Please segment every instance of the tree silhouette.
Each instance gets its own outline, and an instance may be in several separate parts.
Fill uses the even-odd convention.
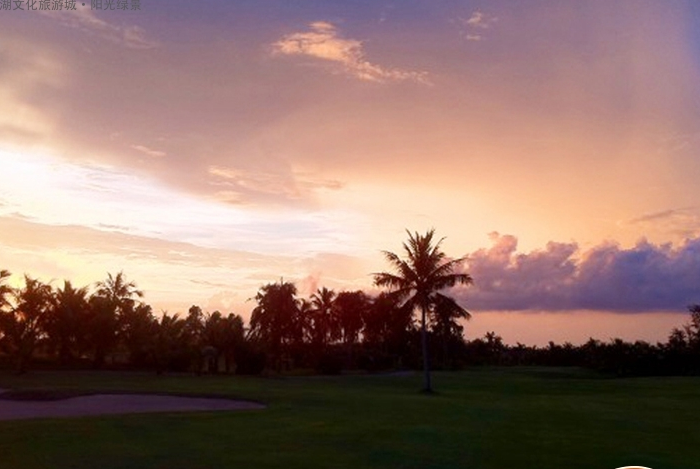
[[[8,298],[12,295],[13,290],[10,286],[6,284],[7,279],[12,275],[8,270],[2,269],[4,270],[0,270],[0,351],[6,347],[4,324],[5,323],[4,316],[8,313],[7,309],[11,306]]]
[[[222,320],[221,327],[223,331],[223,350],[225,369],[226,373],[230,372],[234,363],[238,366],[245,344],[245,331],[243,318],[239,315],[231,313]]]
[[[314,326],[313,322],[314,318],[314,307],[311,301],[304,298],[302,298],[297,300],[297,306],[295,330],[299,336],[297,342],[302,343],[313,343],[314,339]]]
[[[9,306],[9,301],[6,297],[10,296],[13,290],[10,286],[5,284],[7,280],[12,275],[8,270],[2,269],[4,270],[0,270],[0,311],[7,306]]]
[[[87,297],[88,291],[87,287],[75,288],[70,281],[65,280],[63,288],[56,289],[54,296],[54,300],[49,314],[46,321],[46,329],[50,347],[57,351],[60,363],[65,365],[85,348],[86,342],[86,333],[89,314]]]
[[[200,307],[196,305],[192,305],[188,310],[188,314],[184,321],[183,337],[186,343],[186,351],[190,358],[189,360],[196,374],[201,374],[203,367],[203,352],[204,347],[203,338],[205,323],[205,317],[204,313]]]
[[[97,283],[97,288],[96,295],[100,296],[110,301],[114,306],[116,314],[119,315],[125,311],[134,307],[137,298],[141,298],[143,294],[136,286],[135,282],[127,282],[124,273],[120,271],[115,277],[110,272],[106,280]]]
[[[419,310],[421,314],[421,339],[424,374],[424,391],[432,392],[428,353],[427,332],[426,324],[428,314],[437,301],[452,300],[439,291],[460,284],[469,284],[473,282],[471,276],[465,273],[455,273],[454,270],[463,262],[464,258],[448,260],[444,252],[439,249],[444,238],[434,241],[434,230],[430,229],[425,235],[407,232],[410,238],[403,246],[407,259],[402,259],[395,253],[388,251],[383,251],[385,258],[397,273],[385,272],[374,274],[374,282],[377,286],[389,288],[394,296],[400,299],[412,310]]]
[[[311,296],[312,314],[312,335],[314,344],[318,349],[319,354],[323,347],[339,338],[339,332],[335,312],[334,302],[336,295],[334,291],[324,287],[319,289]]]
[[[224,317],[219,311],[214,311],[213,313],[205,315],[204,326],[202,333],[202,343],[205,348],[208,348],[210,356],[207,365],[210,372],[218,372],[219,359],[223,356],[225,370],[227,373],[231,370],[232,365],[240,351],[244,340],[244,325],[243,320],[239,315],[230,314]]]
[[[457,341],[462,341],[463,333],[463,326],[459,324],[458,319],[471,319],[471,314],[455,302],[454,299],[441,295],[436,297],[436,299],[431,310],[430,318],[432,332],[438,337],[442,344],[443,348],[443,364],[448,365],[450,358],[449,349],[451,344]]]
[[[14,305],[0,315],[0,327],[4,332],[4,343],[15,361],[17,373],[25,373],[38,342],[44,333],[44,325],[52,303],[52,289],[49,285],[25,275],[25,287],[12,291],[14,298]]]
[[[88,302],[89,306],[88,332],[87,334],[88,348],[92,351],[93,363],[94,368],[100,368],[104,365],[107,355],[113,351],[117,344],[118,320],[113,302],[109,298],[95,294],[90,297]]]
[[[370,302],[368,296],[363,292],[359,290],[351,292],[345,291],[339,293],[334,302],[337,319],[341,338],[344,343],[351,346],[358,342],[360,333],[363,327],[363,318]]]
[[[688,306],[688,310],[691,316],[689,322],[684,327],[685,332],[688,338],[688,341],[691,347],[700,348],[700,304],[693,304]]]
[[[299,329],[299,311],[296,296],[297,290],[293,283],[280,281],[280,283],[273,283],[262,286],[254,298],[259,305],[253,309],[250,321],[249,337],[261,342],[270,354],[273,365],[277,370],[281,370],[284,353],[289,344],[293,343],[303,337]]]
[[[151,306],[147,304],[141,303],[134,307],[130,307],[123,310],[119,318],[119,325],[118,338],[122,346],[127,353],[129,362],[135,366],[143,366],[152,354],[151,349],[153,347],[152,338],[155,320]]]
[[[363,328],[363,320],[370,305],[370,300],[364,292],[359,290],[354,292],[343,291],[338,294],[334,301],[334,307],[340,338],[344,344],[346,355],[346,361],[349,366],[353,365],[354,357],[354,350]]]
[[[152,352],[157,374],[160,374],[168,368],[180,368],[178,364],[187,361],[181,358],[186,355],[186,342],[184,338],[185,321],[176,314],[171,316],[165,311],[159,320],[155,322]]]
[[[127,281],[125,274],[121,271],[114,276],[109,272],[106,280],[97,283],[97,289],[90,301],[93,315],[93,345],[96,351],[95,358],[95,366],[101,366],[107,353],[126,340],[130,359],[138,361],[137,355],[143,357],[146,351],[134,350],[141,347],[136,345],[137,335],[143,335],[135,330],[149,327],[142,324],[151,316],[150,307],[136,311],[138,306],[137,299],[142,297],[143,293],[137,288],[135,283]]]

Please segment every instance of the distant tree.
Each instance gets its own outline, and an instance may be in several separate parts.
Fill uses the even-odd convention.
[[[424,235],[407,232],[409,236],[408,242],[402,244],[407,258],[402,260],[396,253],[384,251],[385,258],[391,265],[396,273],[385,272],[374,274],[374,282],[377,286],[388,287],[392,293],[402,300],[413,310],[419,310],[421,315],[421,338],[424,374],[424,389],[427,393],[432,391],[428,352],[427,326],[426,326],[428,314],[438,298],[449,298],[442,294],[441,290],[460,284],[469,284],[473,282],[471,276],[465,273],[454,273],[458,266],[463,262],[464,258],[448,260],[444,252],[439,249],[443,239],[434,241],[434,230],[430,230]]]
[[[190,362],[196,374],[201,374],[204,363],[204,348],[207,346],[204,342],[205,314],[199,306],[193,305],[189,308],[187,317],[184,320],[184,336],[186,343],[186,351],[190,358]]]
[[[143,292],[138,290],[134,282],[128,282],[123,272],[120,271],[115,277],[109,272],[107,279],[97,283],[97,288],[96,295],[106,299],[113,305],[117,316],[134,307],[138,298],[143,297]]]
[[[2,269],[4,270],[0,270],[0,310],[8,306],[9,306],[9,302],[8,297],[12,294],[13,290],[6,282],[12,274],[8,270]]]
[[[118,319],[118,339],[127,353],[129,362],[132,366],[141,367],[145,366],[152,354],[151,350],[156,319],[153,314],[151,306],[144,303],[139,303],[135,306],[130,306],[124,309]]]
[[[361,358],[363,367],[374,370],[393,368],[415,367],[419,361],[420,351],[420,334],[413,317],[413,311],[410,305],[405,303],[395,295],[387,292],[382,292],[371,299],[363,315],[363,328],[361,334],[363,345],[364,354]]]
[[[670,350],[679,352],[684,351],[689,347],[689,345],[685,331],[676,327],[672,329],[667,342],[666,347]]]
[[[320,348],[316,351],[320,353],[323,346],[332,342],[339,338],[339,330],[335,313],[334,302],[337,293],[324,287],[319,289],[311,296],[312,312],[312,338],[314,345]]]
[[[401,354],[401,349],[408,341],[408,337],[415,328],[412,317],[413,312],[409,304],[402,304],[397,296],[383,291],[373,299],[364,313],[363,320],[364,327],[362,331],[364,342],[368,344],[382,345],[385,352]]]
[[[496,352],[503,350],[504,346],[502,338],[493,331],[488,331],[484,337],[486,342],[491,349]],[[549,345],[550,348],[556,345],[550,340]]]
[[[700,304],[694,304],[687,307],[691,316],[689,321],[684,327],[684,328],[689,345],[693,348],[700,349]]]
[[[447,365],[450,360],[450,356],[449,352],[451,344],[456,342],[460,343],[463,342],[463,327],[458,320],[463,319],[467,320],[471,319],[471,314],[459,305],[451,298],[441,295],[436,297],[434,302],[430,311],[430,320],[431,330],[442,344],[443,363]]]
[[[205,315],[203,334],[203,341],[204,347],[209,347],[210,353],[208,367],[211,372],[218,372],[220,358],[223,358],[225,371],[230,372],[236,357],[240,352],[245,336],[243,319],[239,315],[230,314],[224,317],[218,310],[212,313]]]
[[[4,270],[0,270],[0,318],[7,314],[7,308],[11,307],[9,299],[14,290],[8,285],[6,283],[11,274],[8,270],[2,269]],[[2,328],[4,320],[0,319],[0,352],[3,349],[5,333],[3,327]]]
[[[226,345],[225,331],[223,325],[224,320],[219,310],[212,313],[208,313],[204,315],[203,327],[201,337],[201,350],[206,362],[206,368],[208,372],[214,373],[218,373],[218,367],[219,357],[221,356]]]
[[[397,305],[395,299],[385,292],[381,292],[377,297],[371,299],[367,309],[363,313],[362,321],[363,323],[362,338],[364,343],[376,345],[383,343],[387,338],[389,327],[389,310]]]
[[[234,362],[237,367],[241,360],[245,346],[245,331],[243,318],[239,315],[229,313],[223,320],[221,324],[223,335],[222,351],[224,358],[224,365],[226,373],[232,372]]]
[[[92,354],[94,368],[101,368],[104,364],[107,356],[115,350],[118,339],[119,322],[114,302],[108,297],[97,294],[93,294],[88,301],[89,308],[88,319],[88,331],[86,335],[88,347]]]
[[[313,322],[315,313],[313,305],[311,301],[303,298],[297,300],[297,307],[295,323],[295,342],[300,343],[313,343],[314,339],[314,326]]]
[[[87,297],[88,293],[87,287],[75,288],[70,281],[65,280],[63,287],[55,291],[51,308],[47,317],[45,327],[47,333],[50,348],[57,352],[60,363],[64,365],[68,363],[83,351],[86,346],[86,338],[89,316],[89,309]]]
[[[52,290],[51,286],[25,275],[25,287],[13,291],[13,303],[7,310],[3,311],[0,317],[0,328],[4,333],[3,341],[6,349],[14,359],[17,372],[22,373],[26,372],[37,345],[44,335],[43,329],[52,303]]]
[[[350,292],[346,291],[340,292],[334,300],[334,304],[341,338],[344,343],[351,346],[358,342],[360,334],[363,328],[363,319],[370,304],[370,300],[363,291],[358,290]]]
[[[252,312],[250,323],[249,337],[263,344],[271,359],[274,368],[279,371],[282,367],[284,356],[290,344],[294,343],[300,337],[298,317],[298,303],[296,297],[297,290],[293,283],[279,281],[281,283],[272,283],[262,286],[254,298],[258,305]]]
[[[363,319],[370,305],[370,300],[364,292],[359,290],[351,292],[345,291],[339,293],[334,301],[334,307],[339,329],[340,337],[346,349],[347,361],[348,365],[352,365],[354,360],[354,353],[355,345],[359,340],[363,327]]]
[[[127,281],[126,276],[121,271],[114,276],[109,272],[106,280],[97,283],[97,289],[90,299],[91,313],[91,344],[94,351],[95,367],[101,367],[107,354],[114,351],[120,339],[124,337],[121,328],[125,327],[129,328],[129,322],[134,318],[134,310],[138,304],[138,299],[143,296],[142,291],[138,290],[135,283]]]
[[[187,365],[189,361],[186,354],[185,325],[185,321],[176,314],[171,316],[165,311],[159,320],[155,322],[152,353],[157,373],[160,374],[169,369],[175,369],[180,371]]]

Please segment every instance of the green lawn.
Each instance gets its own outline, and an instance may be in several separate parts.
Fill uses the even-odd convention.
[[[158,414],[0,422],[0,468],[164,468],[357,468],[471,468],[494,469],[527,468],[539,469],[558,468],[605,469],[634,464],[659,469],[700,469],[700,378],[603,379],[578,370],[516,368],[512,369],[478,369],[456,373],[435,373],[434,384],[440,394],[429,396],[418,393],[421,375],[268,378],[170,376],[160,377],[148,374],[75,372],[71,373],[34,372],[22,378],[0,373],[0,387],[18,389],[149,391],[226,395],[263,401],[270,406],[265,410],[215,413]]]

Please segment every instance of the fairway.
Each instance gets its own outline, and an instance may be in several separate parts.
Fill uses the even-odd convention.
[[[528,468],[614,468],[627,465],[639,465],[657,469],[691,469],[700,467],[700,396],[700,378],[655,378],[609,379],[576,369],[498,368],[434,374],[436,395],[420,395],[421,374],[320,377],[255,378],[173,375],[160,377],[149,374],[105,372],[34,372],[25,376],[0,375],[0,388],[68,392],[138,392],[225,396],[267,403],[267,409],[250,411],[147,414],[0,422],[0,468],[159,468],[178,469],[230,467],[257,468],[470,468],[481,469]]]

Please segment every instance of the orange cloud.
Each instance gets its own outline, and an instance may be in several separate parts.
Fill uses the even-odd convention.
[[[361,80],[377,82],[381,83],[403,81],[412,81],[423,84],[430,84],[427,72],[409,71],[385,67],[369,62],[365,57],[362,41],[343,38],[338,32],[336,26],[328,22],[319,21],[310,24],[310,30],[287,35],[273,45],[273,53],[279,55],[298,55],[311,57],[334,63],[340,66],[343,71]]]

